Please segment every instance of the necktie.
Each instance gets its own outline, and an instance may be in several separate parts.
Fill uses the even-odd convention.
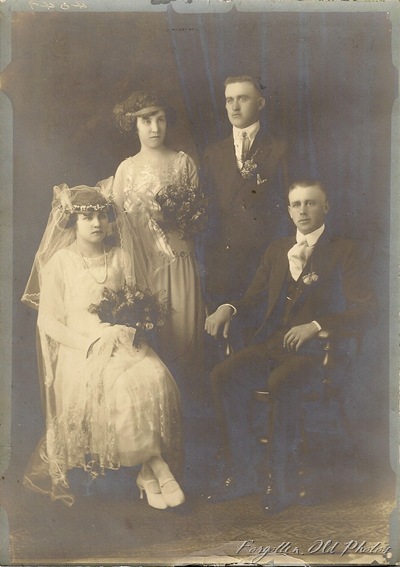
[[[250,140],[248,136],[246,131],[243,131],[242,134],[241,158],[241,160],[243,165],[245,161],[250,148]]]
[[[300,242],[295,244],[288,252],[289,267],[292,276],[295,281],[298,280],[306,264],[312,249],[312,247],[309,247],[306,240]]]

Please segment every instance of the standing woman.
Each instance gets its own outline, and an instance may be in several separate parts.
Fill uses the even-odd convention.
[[[165,102],[155,92],[135,91],[125,100],[115,106],[114,113],[117,125],[123,131],[136,130],[140,143],[140,151],[120,164],[115,175],[113,194],[117,206],[125,211],[130,225],[130,234],[123,235],[124,239],[134,238],[136,258],[139,248],[142,254],[142,264],[153,291],[160,293],[170,307],[170,314],[160,334],[160,355],[179,380],[183,391],[190,396],[195,396],[201,388],[199,381],[202,377],[204,312],[200,280],[193,243],[193,234],[201,225],[205,210],[198,184],[197,168],[192,158],[182,151],[176,152],[166,146],[165,139],[172,112]]]

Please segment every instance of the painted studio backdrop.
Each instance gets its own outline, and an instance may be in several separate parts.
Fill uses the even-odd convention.
[[[329,188],[331,205],[329,224],[336,233],[365,241],[365,251],[372,264],[373,281],[380,303],[380,323],[375,330],[366,329],[360,363],[347,384],[346,408],[358,442],[359,455],[378,476],[389,464],[389,257],[391,158],[391,113],[396,94],[396,75],[391,56],[391,23],[386,13],[245,13],[234,10],[223,14],[178,14],[170,8],[164,13],[14,13],[12,18],[11,63],[2,75],[2,90],[11,102],[13,111],[14,291],[12,460],[8,475],[12,472],[14,492],[24,499],[17,489],[28,459],[41,434],[43,426],[35,347],[35,312],[19,303],[49,213],[53,186],[64,182],[71,186],[82,184],[91,185],[114,174],[120,162],[140,149],[134,132],[122,134],[116,128],[111,110],[133,90],[151,87],[165,91],[177,114],[176,124],[168,130],[168,142],[174,149],[187,151],[201,165],[202,150],[210,143],[230,133],[226,115],[223,82],[227,75],[249,74],[259,79],[267,104],[261,116],[267,130],[287,138],[289,175],[293,179],[305,176],[320,178]],[[29,513],[18,511],[15,503],[8,512],[11,525],[23,524]],[[196,463],[196,448],[188,446],[187,452]],[[199,470],[196,482],[200,483],[206,472]]]

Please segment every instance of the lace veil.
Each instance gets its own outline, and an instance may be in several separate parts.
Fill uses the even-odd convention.
[[[121,255],[124,280],[130,285],[136,284],[148,288],[144,275],[136,268],[141,265],[142,259],[136,259],[135,244],[134,238],[124,238],[130,231],[124,226],[125,214],[119,214],[112,200],[113,177],[98,183],[95,187],[79,186],[71,188],[64,184],[54,187],[52,206],[47,225],[34,260],[31,272],[22,300],[27,305],[39,311],[43,269],[56,252],[71,245],[77,236],[72,215],[87,210],[107,210],[110,222],[109,233],[106,238],[111,245],[121,248]],[[46,432],[30,460],[24,480],[24,484],[34,490],[50,495],[53,500],[59,499],[68,505],[72,505],[74,498],[69,489],[66,476],[65,459],[60,448],[62,444],[58,438],[60,434],[55,396],[55,388],[54,381],[58,357],[59,344],[47,334],[41,330],[39,325],[37,344],[40,378],[46,419]],[[103,353],[103,360],[99,359],[89,372],[88,385],[92,384],[101,385],[101,372],[99,366],[105,366],[112,353],[113,337],[106,343],[109,353]],[[86,397],[90,400],[95,400],[89,410],[91,417],[99,416],[98,424],[105,423],[104,418],[100,419],[104,406],[97,399],[96,395]],[[78,197],[90,194],[90,205],[81,204]],[[86,415],[89,407],[82,402],[81,415]],[[103,454],[109,456],[108,446],[103,444]],[[112,468],[112,459],[108,459],[107,468]],[[103,437],[100,429],[97,437]],[[93,430],[91,434],[93,443]]]
[[[82,185],[71,188],[64,184],[53,187],[53,197],[50,215],[34,261],[33,265],[22,299],[23,303],[35,309],[39,308],[42,269],[57,251],[70,245],[75,239],[75,229],[70,220],[73,213],[78,211],[79,205],[74,204],[77,195],[81,194],[83,190],[99,191],[99,208],[103,206],[103,198],[107,199],[105,207],[108,212],[110,223],[110,230],[107,239],[110,244],[119,246],[123,250],[125,259],[124,266],[125,276],[127,283],[132,284],[136,283],[143,287],[149,287],[145,275],[145,270],[140,268],[145,262],[142,255],[138,253],[139,247],[135,246],[134,238],[128,238],[124,236],[130,233],[125,214],[119,214],[112,197],[113,177],[99,182],[94,188]]]

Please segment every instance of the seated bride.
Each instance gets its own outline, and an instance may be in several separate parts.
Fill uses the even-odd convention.
[[[172,376],[146,340],[146,330],[158,326],[157,298],[137,288],[132,256],[121,247],[106,245],[110,221],[115,221],[118,228],[123,219],[115,219],[115,209],[98,188],[83,186],[70,188],[64,184],[55,188],[50,216],[22,301],[38,310],[39,358],[45,396],[46,426],[45,433],[30,461],[24,479],[25,486],[71,505],[75,501],[68,482],[68,472],[75,467],[82,468],[94,477],[112,468],[142,466],[136,481],[142,497],[145,492],[149,506],[160,509],[177,506],[184,502],[185,497],[169,466],[176,474],[182,461],[182,438],[180,428],[180,403],[179,392]]]

